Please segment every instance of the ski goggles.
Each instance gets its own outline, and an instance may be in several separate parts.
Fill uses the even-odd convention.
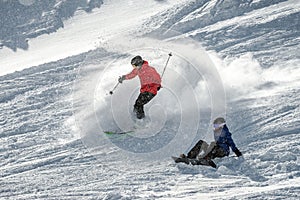
[[[225,123],[221,123],[223,124],[213,124],[213,127],[216,129],[221,127],[225,125]]]

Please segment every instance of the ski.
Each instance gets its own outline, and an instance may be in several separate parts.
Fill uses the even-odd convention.
[[[117,131],[104,131],[105,134],[110,135],[115,135],[113,134],[119,135],[131,133],[135,132],[133,131],[119,131],[121,132]]]

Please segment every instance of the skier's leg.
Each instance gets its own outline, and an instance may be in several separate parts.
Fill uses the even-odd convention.
[[[205,148],[206,149],[208,145],[205,141],[201,140],[199,140],[195,146],[189,151],[187,157],[190,158],[196,158],[203,149],[205,152]]]
[[[145,117],[144,110],[144,105],[148,103],[155,95],[149,92],[143,92],[145,93],[140,93],[134,105],[134,111],[136,114],[138,119],[141,119]]]
[[[204,158],[211,159],[213,159],[217,157],[222,157],[226,156],[226,154],[225,150],[221,147],[217,145],[216,144],[213,148]]]
[[[213,151],[213,149],[217,146],[216,143],[217,142],[211,142],[206,152],[207,155],[208,153]]]
[[[206,153],[209,146],[207,143],[207,142],[204,141],[202,145],[201,150],[205,152],[203,153]]]
[[[143,105],[141,104],[143,96],[143,95],[141,92],[136,100],[136,102],[135,102],[133,111],[137,116],[137,114],[142,112],[143,110]]]
[[[209,150],[209,144],[208,146],[207,142],[203,141],[200,151],[197,157],[199,159],[200,159],[206,156],[209,151],[208,148]]]
[[[222,158],[220,157],[225,157],[226,155],[226,153],[224,149],[218,146],[217,147],[214,154],[214,158],[217,157]]]
[[[208,154],[212,152],[212,151],[216,145],[216,142],[211,142],[209,146],[206,142],[206,145],[203,145],[203,149],[202,149],[204,152],[204,154],[200,156],[199,157],[199,158],[203,158],[207,157]]]
[[[216,146],[216,142],[211,142],[206,151],[202,157],[205,158],[212,159],[213,156],[214,158],[214,151],[217,145]]]

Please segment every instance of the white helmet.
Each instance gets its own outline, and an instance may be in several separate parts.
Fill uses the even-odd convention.
[[[219,117],[215,119],[213,123],[214,124],[220,124],[225,123],[225,119],[223,117]]]

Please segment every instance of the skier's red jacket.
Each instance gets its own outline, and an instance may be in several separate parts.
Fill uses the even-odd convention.
[[[136,68],[132,70],[129,74],[125,75],[126,79],[131,79],[137,76],[138,75],[140,80],[141,86],[140,92],[142,93],[145,92],[149,92],[155,95],[157,94],[158,88],[162,87],[161,86],[161,77],[153,67],[149,66],[147,61],[144,61],[142,66],[140,67],[142,68]]]

